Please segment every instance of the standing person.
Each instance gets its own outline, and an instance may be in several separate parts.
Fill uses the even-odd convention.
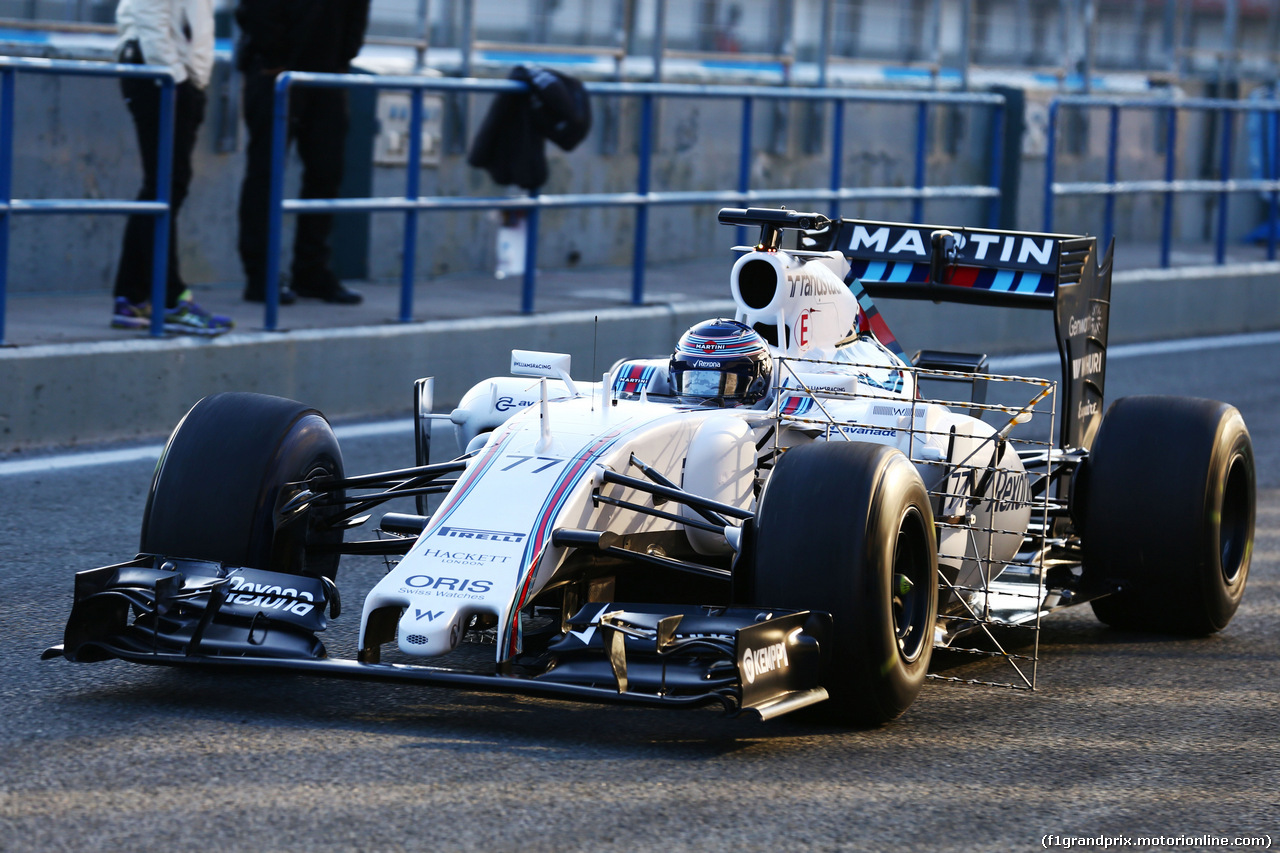
[[[243,109],[249,135],[246,172],[242,185],[239,208],[239,250],[247,281],[244,299],[261,303],[265,296],[274,85],[276,76],[284,70],[346,73],[362,46],[369,13],[370,0],[240,0],[235,16],[242,32],[236,63],[244,78]],[[289,139],[295,139],[302,164],[301,198],[336,198],[342,178],[345,139],[348,123],[346,89],[302,86],[289,91]],[[280,288],[281,304],[293,303],[296,295],[341,304],[359,304],[362,294],[346,288],[330,268],[333,214],[310,214],[297,216],[292,266],[292,291]]]
[[[170,227],[164,327],[166,331],[194,334],[221,334],[234,326],[229,318],[210,314],[195,303],[179,272],[176,222],[192,178],[192,154],[205,111],[207,87],[214,62],[214,23],[213,0],[119,0],[116,15],[120,38],[116,56],[121,63],[167,66],[176,83],[170,210]],[[111,326],[119,328],[145,328],[150,326],[152,307],[150,303],[155,223],[154,215],[133,214],[128,218],[114,289],[115,302]],[[155,200],[157,188],[160,87],[153,78],[121,78],[121,88],[137,132],[144,176],[138,200]]]

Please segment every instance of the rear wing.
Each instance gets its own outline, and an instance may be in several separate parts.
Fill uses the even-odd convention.
[[[854,290],[864,289],[869,296],[1051,310],[1062,368],[1060,445],[1065,448],[1089,449],[1102,419],[1114,240],[1100,261],[1096,237],[843,219],[809,236],[817,249],[841,251],[852,267],[847,281]]]

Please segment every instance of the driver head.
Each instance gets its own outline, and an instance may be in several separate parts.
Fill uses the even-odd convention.
[[[751,328],[736,320],[716,319],[702,322],[692,327],[681,336],[668,366],[672,390],[682,402],[733,407],[754,404],[768,394],[772,372],[772,358],[764,339]]]

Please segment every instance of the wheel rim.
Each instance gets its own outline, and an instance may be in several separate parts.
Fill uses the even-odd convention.
[[[1247,561],[1250,537],[1250,496],[1248,471],[1243,457],[1237,455],[1232,461],[1225,483],[1219,523],[1220,566],[1224,582],[1229,586],[1237,581]]]
[[[936,594],[928,554],[923,521],[918,510],[912,507],[904,516],[900,525],[894,552],[891,597],[894,630],[900,654],[908,663],[918,658],[929,640],[930,633],[928,596]]]

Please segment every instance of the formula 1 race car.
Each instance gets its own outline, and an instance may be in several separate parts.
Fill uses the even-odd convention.
[[[757,245],[742,248],[730,276],[736,315],[694,325],[669,357],[623,360],[596,383],[572,379],[568,355],[514,350],[510,375],[480,381],[448,415],[432,413],[431,379],[416,383],[417,466],[351,477],[327,420],[303,404],[258,394],[223,393],[200,400],[176,427],[157,465],[142,522],[140,555],[132,561],[78,573],[64,642],[45,653],[79,662],[121,658],[141,663],[262,668],[658,706],[714,705],[767,719],[804,707],[843,725],[875,725],[900,716],[918,694],[936,648],[989,655],[1015,686],[1033,687],[1038,645],[1010,634],[1038,627],[1044,614],[1085,601],[1110,626],[1200,635],[1225,628],[1241,600],[1249,570],[1255,507],[1255,469],[1250,437],[1237,409],[1219,402],[1167,397],[1125,397],[1103,412],[1111,264],[1090,237],[853,220],[771,209],[722,210],[720,222],[760,229]],[[878,296],[1050,309],[1061,355],[1062,381],[990,375],[983,355],[924,350],[907,361],[872,300]],[[336,576],[342,554],[385,555],[389,571],[364,597],[356,659],[329,658],[320,634],[341,609]],[[452,461],[431,462],[431,423],[451,421],[464,452]],[[383,514],[374,540],[346,541],[343,533],[366,522],[369,510],[402,498],[416,511]]]

